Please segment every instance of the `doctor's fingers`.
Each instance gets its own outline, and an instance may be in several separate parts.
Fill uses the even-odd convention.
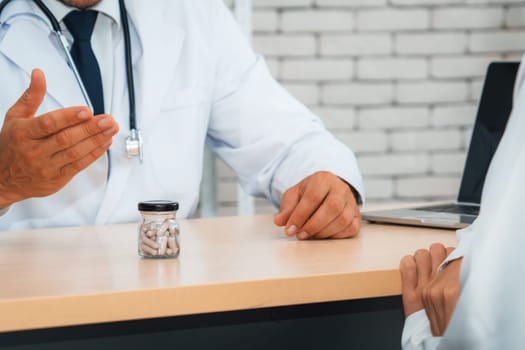
[[[115,120],[109,115],[100,115],[79,124],[64,129],[46,138],[43,145],[43,153],[52,155],[63,150],[71,148],[85,140],[88,140],[96,146],[100,146],[117,133],[119,129]]]
[[[71,162],[64,165],[60,170],[61,176],[68,177],[72,177],[78,173],[86,168],[103,155],[110,147],[112,143],[111,139],[102,145],[93,149],[82,157],[80,157]]]
[[[358,232],[361,225],[361,218],[357,204],[355,202],[347,202],[344,206],[342,211],[338,214],[336,218],[331,221],[322,229],[318,232],[313,234],[310,238],[317,239],[324,239],[329,238],[340,239],[354,237]],[[320,213],[320,218],[322,218],[323,209],[329,207],[325,202],[308,221],[303,228],[304,231],[311,233],[307,228],[311,220]]]
[[[327,238],[339,234],[339,238],[346,238],[356,234],[354,229],[348,231],[355,217],[360,214],[354,196],[348,185],[335,177],[339,183],[335,183],[330,186],[327,194],[318,208],[307,220],[301,228],[304,233],[299,234],[298,238],[305,239],[309,236],[313,238],[320,239]]]
[[[40,69],[35,69],[32,71],[30,84],[23,94],[8,111],[6,114],[6,119],[13,118],[26,118],[33,117],[36,113],[46,94],[46,83],[44,74]]]
[[[333,239],[337,239],[350,238],[356,236],[359,232],[362,222],[361,216],[359,212],[347,227],[339,232],[329,237]]]
[[[300,199],[300,192],[299,185],[295,185],[289,189],[282,195],[280,208],[278,213],[274,216],[274,223],[278,226],[285,226],[287,223],[291,214],[295,208]],[[289,235],[293,235],[293,233]]]
[[[87,121],[93,118],[93,114],[89,108],[84,106],[74,106],[76,107],[71,107],[54,110],[30,120],[30,126],[28,129],[28,136],[33,139],[38,139],[47,138],[63,130]]]
[[[61,168],[85,158],[101,147],[107,149],[108,143],[111,144],[113,135],[119,130],[109,129],[113,133],[107,134],[105,132],[101,132],[93,136],[84,139],[70,147],[57,152],[51,156],[50,161],[58,167]],[[93,161],[97,159],[96,158],[91,160]]]
[[[351,192],[349,186],[333,174],[326,172],[318,172],[308,177],[299,184],[299,191],[300,197],[299,201],[291,214],[287,224],[287,233],[290,235],[300,233],[298,236],[299,239],[307,239],[311,233],[305,230],[304,226],[316,211],[323,206],[329,195],[340,196],[344,196],[344,191]],[[340,212],[345,203],[330,199],[331,205],[337,205]],[[321,227],[325,225],[316,225]]]
[[[333,223],[333,226],[341,226],[337,230],[331,227],[332,235],[338,232],[350,223],[352,218],[350,217],[345,220],[340,220],[334,221],[339,218],[344,211],[345,203],[344,199],[334,194],[329,193],[317,209],[307,220],[303,225],[300,232],[297,237],[300,239],[306,239],[314,236],[326,229]]]

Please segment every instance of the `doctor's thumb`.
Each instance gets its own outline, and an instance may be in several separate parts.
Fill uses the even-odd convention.
[[[29,118],[35,115],[46,94],[46,82],[44,73],[39,69],[35,69],[32,71],[30,84],[23,94],[14,105],[13,105],[8,113],[8,116],[22,118]]]

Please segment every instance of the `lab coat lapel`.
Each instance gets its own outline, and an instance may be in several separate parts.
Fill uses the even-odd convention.
[[[59,106],[63,107],[75,105],[84,105],[86,104],[81,94],[80,89],[75,79],[73,74],[61,52],[55,37],[53,33],[32,19],[25,18],[21,18],[14,21],[11,26],[7,30],[4,37],[0,43],[0,52],[9,59],[29,76],[34,68],[40,68],[44,73],[46,77],[47,89],[48,95],[52,97]],[[30,48],[32,54],[28,54],[28,47]]]
[[[137,116],[139,123],[139,128],[149,118],[153,117],[160,111],[162,102],[169,84],[173,79],[173,73],[179,59],[186,33],[174,22],[176,9],[171,1],[159,2],[134,1],[128,10],[130,16],[138,31],[142,48],[142,56],[137,65],[136,74]]]
[[[141,129],[160,112],[161,104],[170,83],[184,42],[184,32],[171,21],[163,18],[174,19],[174,8],[171,2],[128,1],[127,6],[131,32],[136,104],[136,111],[138,127],[142,130],[144,138],[144,146],[147,158],[148,137],[147,130]],[[134,191],[126,187],[131,171],[137,171],[137,167],[148,166],[145,164],[140,164],[137,158],[127,159],[123,147],[114,148],[112,155],[111,173],[106,194],[97,216],[96,223],[101,224],[107,222],[117,205],[131,205],[136,203],[121,203],[126,197],[125,191]],[[128,99],[127,94],[121,94],[113,91],[114,104],[120,111],[127,110]],[[125,124],[121,126],[121,130],[114,145],[125,145],[125,139],[129,134],[129,123],[126,118]],[[125,75],[124,71],[122,75],[117,77],[118,81],[123,83],[122,88],[126,90]]]

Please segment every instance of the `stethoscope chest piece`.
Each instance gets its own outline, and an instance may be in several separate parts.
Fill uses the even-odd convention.
[[[129,158],[136,156],[138,156],[141,164],[143,160],[143,142],[140,130],[134,129],[130,129],[130,135],[126,139],[125,145],[128,157]]]

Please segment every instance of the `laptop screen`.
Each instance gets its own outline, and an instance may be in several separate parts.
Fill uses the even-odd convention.
[[[488,67],[474,127],[458,196],[458,202],[475,203],[479,204],[481,200],[481,193],[490,162],[494,154],[505,129],[512,107],[513,90],[519,63],[515,62],[493,62]]]

